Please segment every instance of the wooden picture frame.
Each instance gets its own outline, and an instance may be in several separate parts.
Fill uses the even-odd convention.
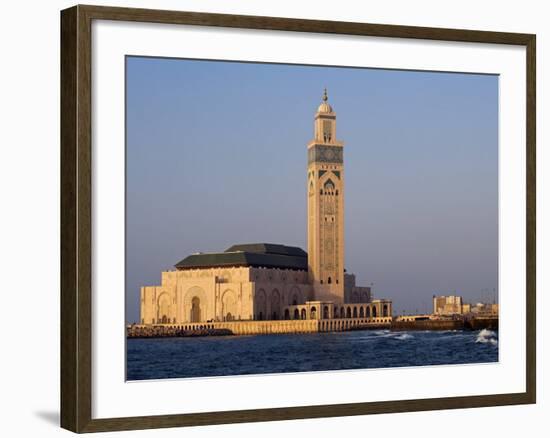
[[[61,12],[61,427],[76,432],[90,432],[282,420],[447,409],[536,403],[536,302],[535,279],[536,250],[535,245],[536,185],[535,128],[535,87],[536,35],[525,34],[312,20],[266,17],[88,6],[76,6]],[[285,31],[482,43],[525,46],[526,50],[526,135],[525,142],[527,162],[526,222],[526,275],[526,392],[520,393],[374,402],[186,414],[92,419],[92,299],[91,276],[92,216],[92,158],[91,154],[92,108],[91,74],[92,68],[91,32],[93,20],[107,20]]]

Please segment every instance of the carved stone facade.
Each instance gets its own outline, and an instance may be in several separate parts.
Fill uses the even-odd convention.
[[[314,132],[314,138],[308,145],[308,263],[309,279],[315,290],[316,299],[344,303],[344,188],[343,143],[336,139],[336,115],[329,103],[325,89],[323,100],[315,115]]]
[[[209,321],[254,320],[283,319],[285,306],[302,303],[312,298],[312,288],[307,282],[307,273],[290,270],[248,267],[220,268],[181,270],[162,272],[161,286],[146,286],[141,288],[141,324],[150,324],[168,323],[175,324]]]

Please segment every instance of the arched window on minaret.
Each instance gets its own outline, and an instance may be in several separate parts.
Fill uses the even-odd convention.
[[[336,134],[335,129],[335,120],[333,110],[331,106],[328,102],[327,90],[325,89],[321,104],[318,108],[317,112],[318,118],[317,116],[315,127],[315,139],[320,142],[327,144],[331,144],[334,143]]]
[[[329,120],[324,120],[323,123],[323,139],[325,143],[330,143],[332,139],[332,122]]]
[[[328,193],[334,192],[335,186],[332,180],[330,179],[329,179],[325,182],[324,187],[325,192],[330,192]]]

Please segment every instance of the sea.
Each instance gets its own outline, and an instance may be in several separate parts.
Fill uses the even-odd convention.
[[[241,375],[379,368],[498,362],[498,332],[485,329],[478,331],[406,331],[372,330],[320,333],[276,335],[184,337],[127,339],[127,380],[137,380]]]

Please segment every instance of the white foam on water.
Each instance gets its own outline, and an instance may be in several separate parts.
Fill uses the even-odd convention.
[[[390,330],[386,330],[388,329],[384,330],[378,330],[374,331],[375,334],[379,336],[383,336],[391,333]]]
[[[377,338],[390,338],[394,339],[403,340],[413,338],[413,335],[409,334],[410,333],[397,332],[393,332],[389,330],[379,330],[374,332]]]
[[[498,344],[498,340],[495,332],[487,329],[484,329],[479,332],[475,342],[478,343],[489,343],[492,345],[496,345]]]

